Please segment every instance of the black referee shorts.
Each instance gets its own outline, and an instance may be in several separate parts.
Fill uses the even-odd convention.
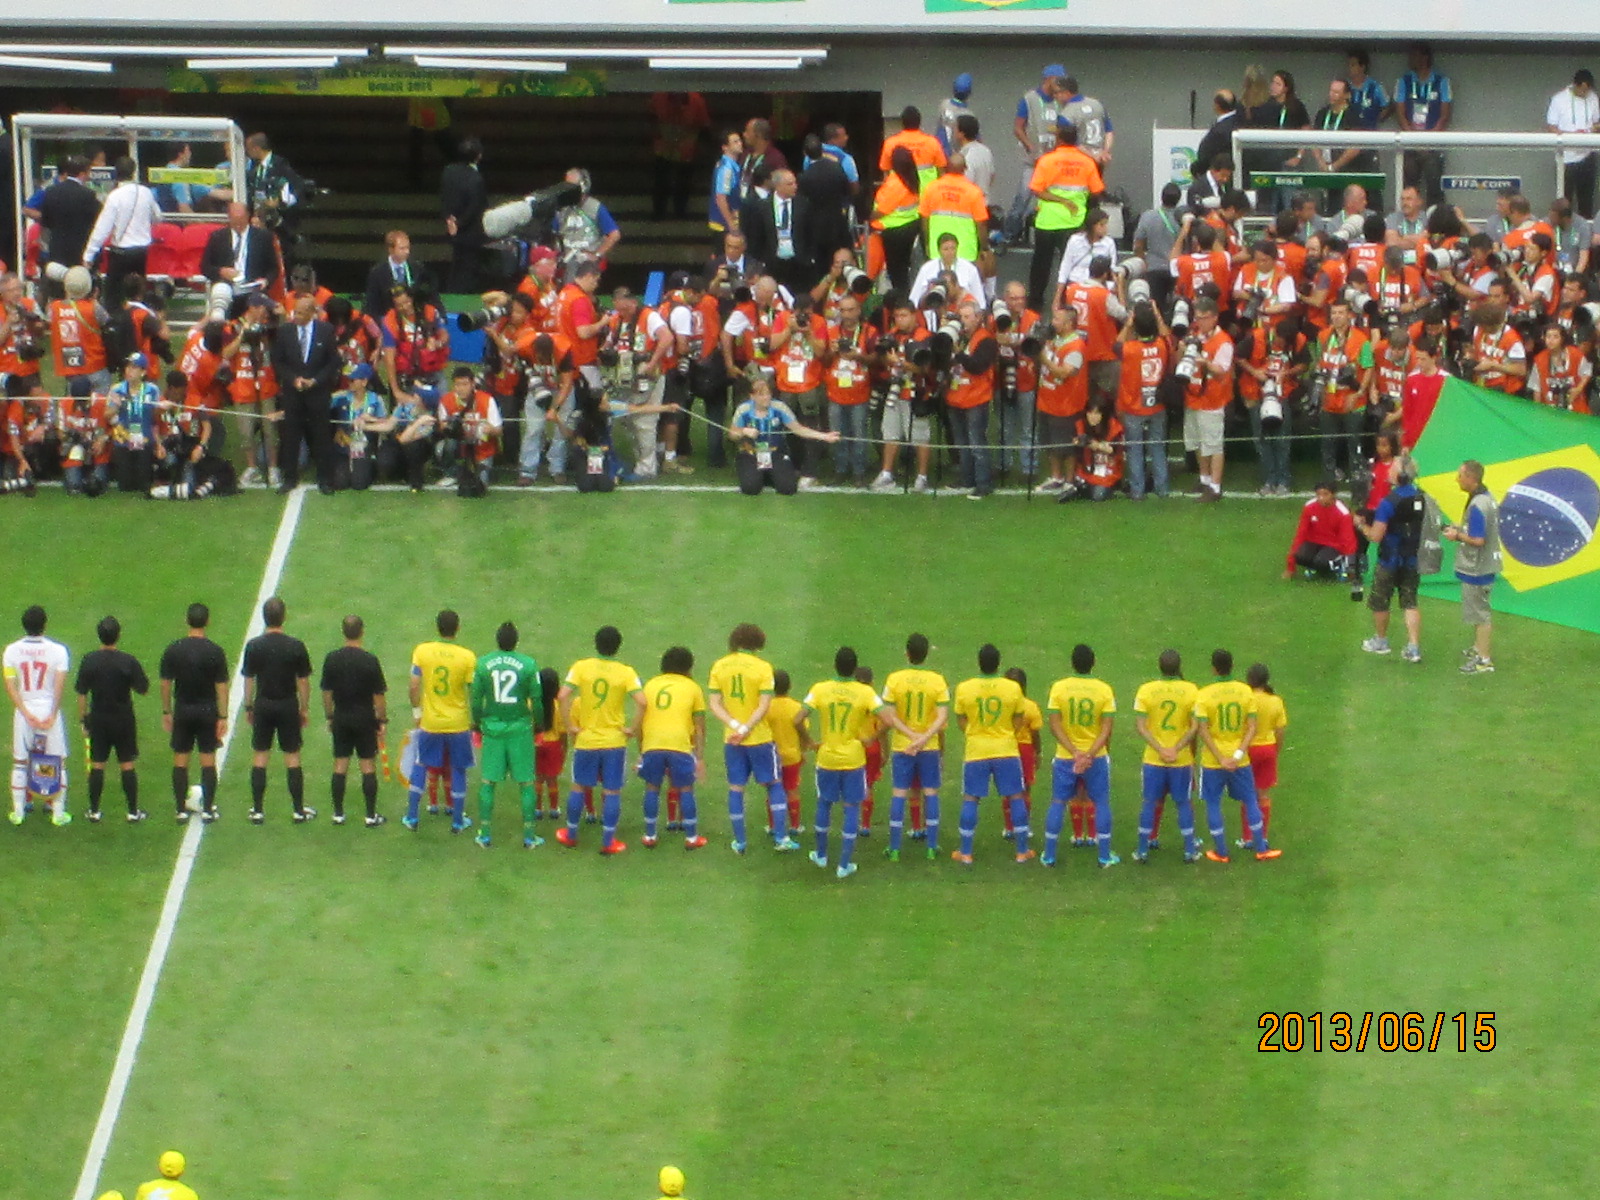
[[[252,751],[259,753],[271,750],[274,740],[284,753],[299,753],[303,743],[303,732],[297,702],[292,701],[285,703],[256,703],[251,717]]]
[[[333,757],[338,760],[353,757],[364,760],[370,760],[376,757],[378,748],[378,726],[374,718],[359,716],[342,716],[336,712],[330,723]]]
[[[87,722],[90,757],[92,762],[102,763],[114,760],[119,763],[132,763],[138,759],[137,725],[132,714],[112,716],[98,716],[91,713]]]
[[[218,748],[217,724],[220,718],[215,707],[175,708],[172,717],[171,748],[174,753],[185,754],[198,750],[200,754],[214,754]]]

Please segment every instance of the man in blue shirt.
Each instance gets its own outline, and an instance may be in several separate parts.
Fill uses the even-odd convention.
[[[1397,83],[1395,103],[1401,130],[1439,132],[1447,129],[1452,115],[1453,101],[1450,80],[1435,68],[1431,46],[1420,42],[1412,45],[1408,52],[1410,68]],[[1442,178],[1444,161],[1442,152],[1435,150],[1407,150],[1404,155],[1404,184],[1421,188],[1428,206],[1443,204]]]
[[[723,134],[720,159],[714,171],[708,213],[708,225],[712,232],[714,249],[721,249],[724,233],[739,228],[739,209],[741,202],[740,182],[744,152],[741,133],[728,129]]]
[[[1413,460],[1407,455],[1398,462],[1398,483],[1376,508],[1370,525],[1357,516],[1354,522],[1366,538],[1378,546],[1378,563],[1367,604],[1373,615],[1374,635],[1361,643],[1364,652],[1387,655],[1391,652],[1388,636],[1391,600],[1397,589],[1408,640],[1401,655],[1407,663],[1421,663],[1419,640],[1420,629],[1418,552],[1426,513],[1425,501],[1415,484],[1417,469]]]
[[[1370,57],[1364,49],[1353,47],[1347,51],[1347,81],[1350,91],[1350,105],[1353,110],[1358,128],[1375,131],[1392,110],[1392,106],[1386,91],[1378,80],[1370,76]]]
[[[822,130],[822,153],[838,162],[850,186],[850,194],[854,196],[859,193],[860,187],[859,171],[854,157],[847,151],[848,133],[843,125],[836,123],[828,123]]]

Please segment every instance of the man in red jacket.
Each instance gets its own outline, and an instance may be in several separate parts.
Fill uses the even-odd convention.
[[[1287,554],[1283,579],[1292,579],[1297,567],[1304,569],[1309,577],[1342,578],[1347,574],[1357,546],[1352,513],[1338,498],[1332,481],[1323,481],[1317,486],[1314,498],[1303,506],[1294,540]]]

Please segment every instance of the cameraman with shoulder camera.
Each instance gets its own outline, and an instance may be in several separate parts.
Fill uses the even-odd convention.
[[[929,374],[932,358],[929,332],[921,322],[916,308],[897,293],[890,293],[884,300],[890,326],[876,346],[884,396],[882,418],[883,455],[880,472],[871,487],[876,492],[894,491],[896,460],[903,445],[909,443],[915,447],[915,492],[929,491],[928,472],[930,460]]]
[[[1225,411],[1234,394],[1234,342],[1219,325],[1220,311],[1217,301],[1203,296],[1193,303],[1193,328],[1181,345],[1176,375],[1184,380],[1185,411],[1184,436],[1185,450],[1196,454],[1199,473],[1197,499],[1207,502],[1221,500],[1225,449]]]
[[[947,399],[950,423],[960,458],[959,486],[971,500],[982,500],[993,491],[988,435],[989,412],[994,390],[998,345],[993,335],[984,325],[984,310],[971,298],[960,301],[957,309],[960,325],[960,336],[952,353]]]
[[[1309,385],[1320,394],[1318,429],[1321,441],[1321,462],[1324,476],[1342,481],[1358,473],[1361,463],[1360,441],[1366,426],[1366,411],[1373,357],[1368,335],[1354,325],[1352,306],[1348,298],[1340,295],[1329,302],[1330,327],[1317,336]],[[1345,443],[1348,474],[1338,467],[1340,440]]]
[[[1121,365],[1116,407],[1123,427],[1130,497],[1141,501],[1146,493],[1147,459],[1155,494],[1165,499],[1169,490],[1167,454],[1167,414],[1163,388],[1172,361],[1171,334],[1154,303],[1147,301],[1137,302],[1116,339]]]
[[[573,391],[577,375],[570,342],[560,333],[537,332],[531,339],[520,338],[517,346],[527,377],[525,416],[519,460],[518,486],[531,486],[538,477],[541,459],[546,459],[551,481],[557,485],[566,483],[568,438],[574,405]]]

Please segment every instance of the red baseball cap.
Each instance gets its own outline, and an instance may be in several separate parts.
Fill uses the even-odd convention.
[[[528,263],[530,267],[542,261],[554,261],[557,257],[554,249],[544,245],[535,245],[530,248],[528,259]]]

